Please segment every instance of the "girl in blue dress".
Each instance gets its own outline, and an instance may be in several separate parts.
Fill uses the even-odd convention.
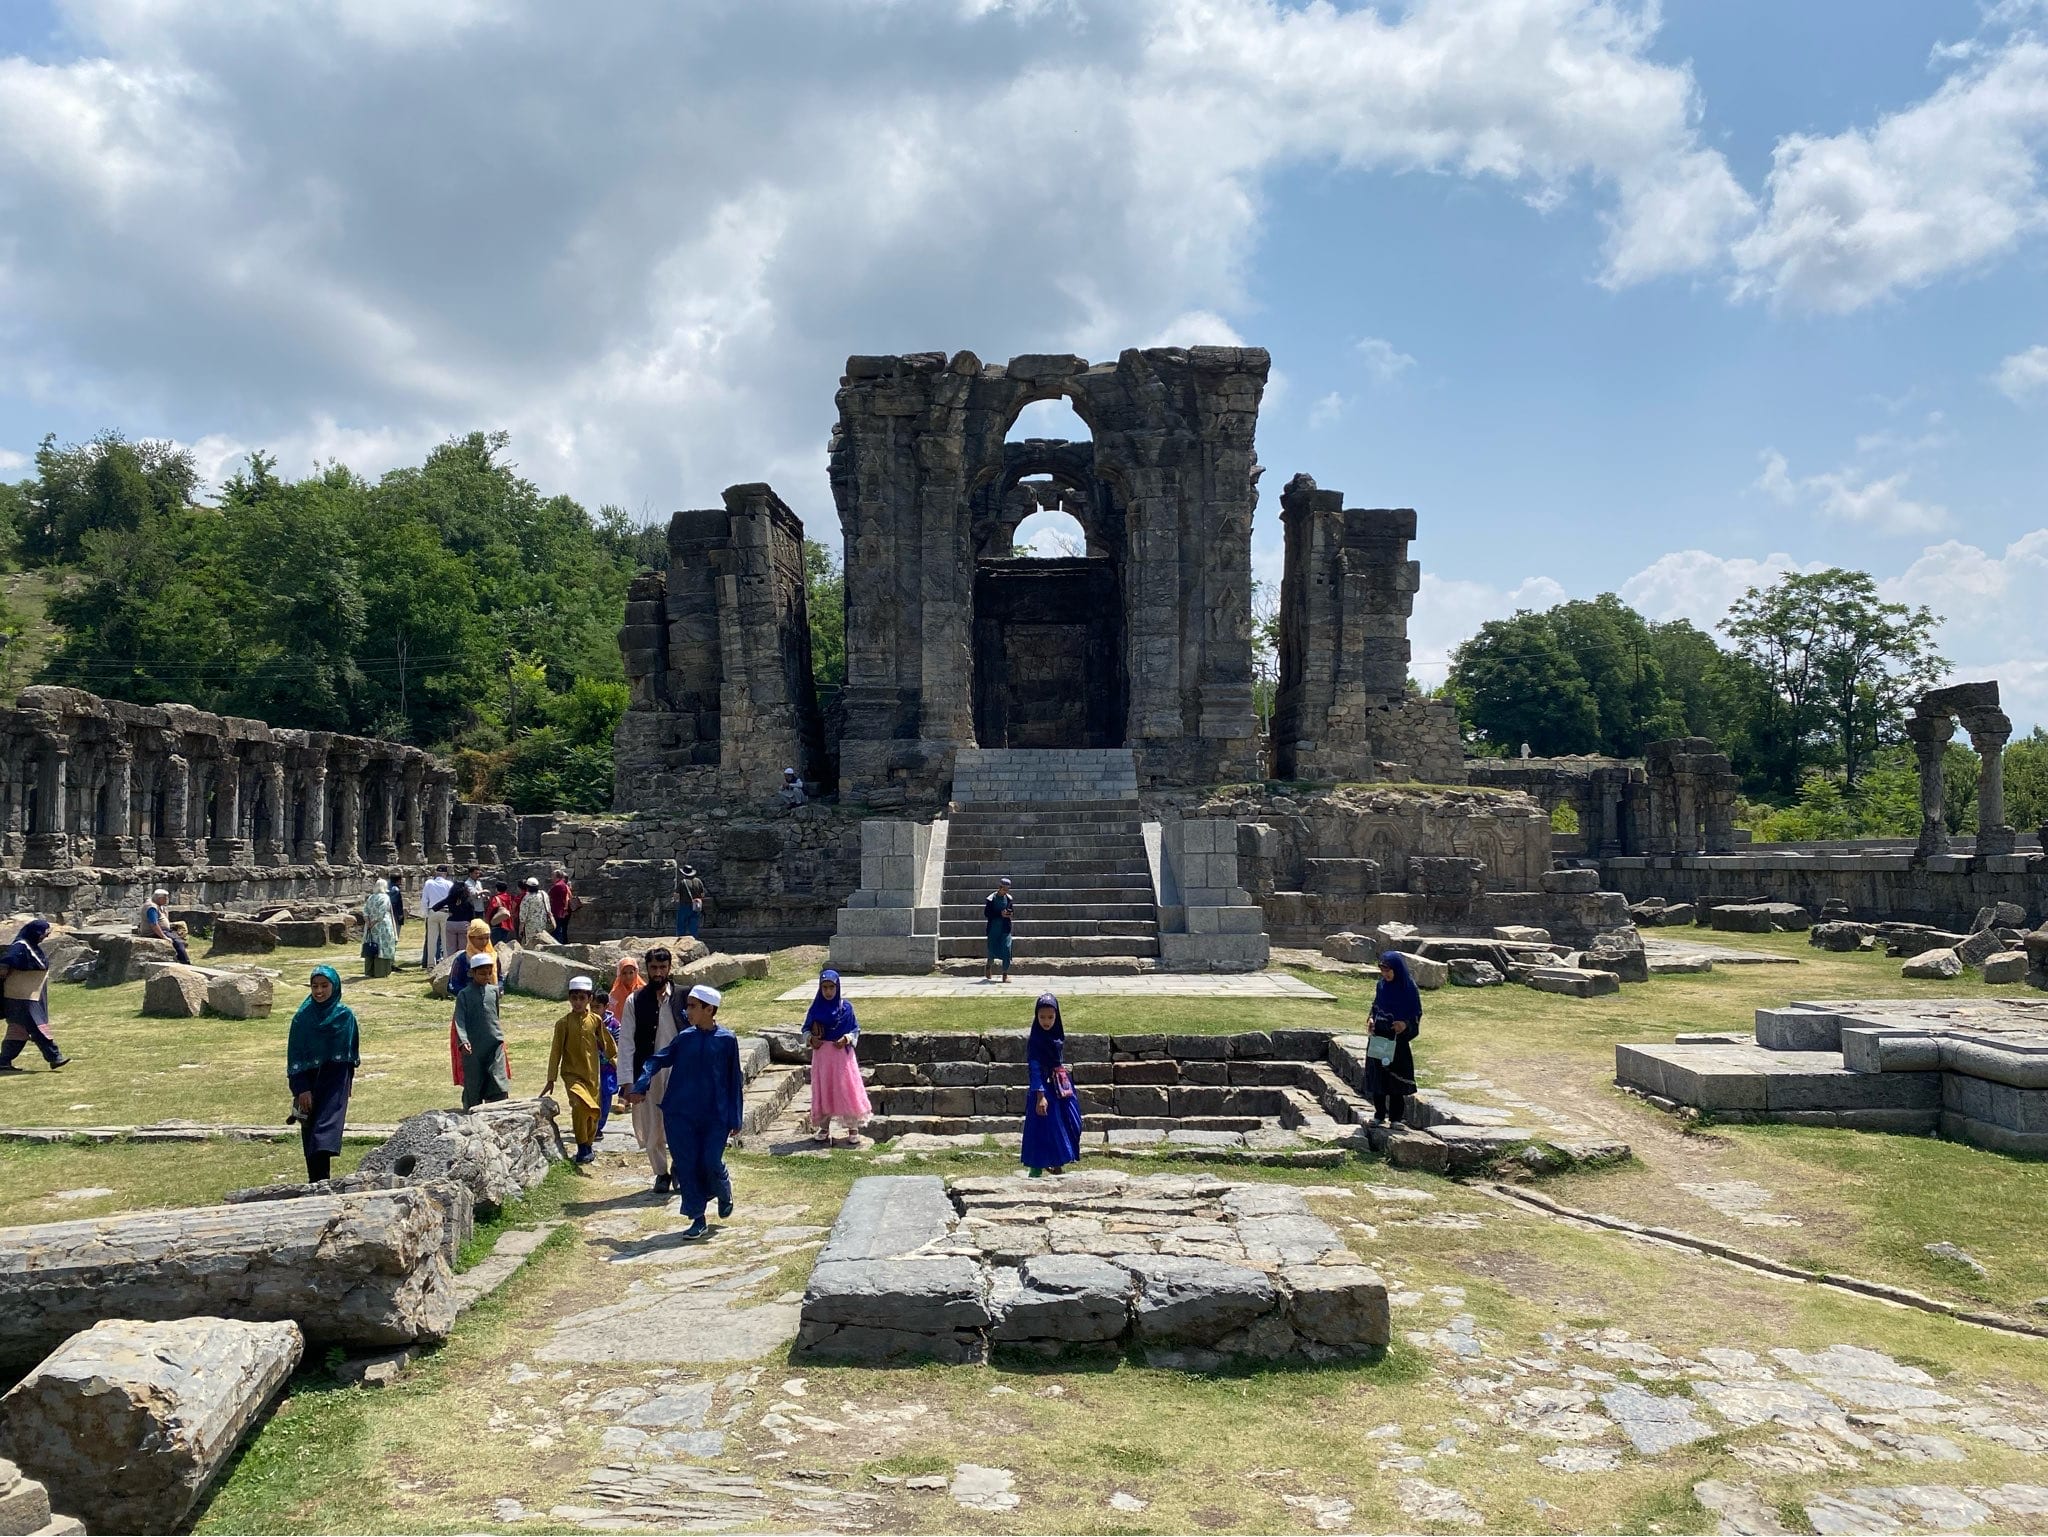
[[[1057,1175],[1079,1158],[1082,1121],[1079,1100],[1064,1061],[1064,1031],[1059,1004],[1054,994],[1040,995],[1026,1048],[1030,1085],[1023,1130],[1022,1161],[1035,1178],[1047,1170]]]

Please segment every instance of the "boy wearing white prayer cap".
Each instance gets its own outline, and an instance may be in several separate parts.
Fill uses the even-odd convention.
[[[594,1144],[600,1117],[603,1062],[616,1059],[617,1046],[593,1005],[594,983],[589,976],[573,976],[568,987],[569,1011],[556,1022],[543,1096],[551,1093],[558,1077],[565,1087],[578,1149],[574,1162],[581,1167],[595,1160]]]
[[[692,1223],[682,1236],[690,1241],[707,1236],[706,1206],[715,1198],[720,1218],[730,1217],[733,1207],[731,1180],[722,1157],[729,1138],[741,1131],[744,1086],[736,1035],[715,1020],[722,997],[718,990],[701,983],[691,988],[684,1003],[687,1027],[640,1065],[627,1102],[643,1101],[654,1076],[666,1069],[669,1078],[660,1105],[680,1208]]]

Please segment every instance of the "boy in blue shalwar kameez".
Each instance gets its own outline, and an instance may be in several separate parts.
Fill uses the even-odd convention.
[[[707,1235],[706,1207],[715,1197],[720,1218],[730,1217],[733,1207],[732,1186],[722,1155],[729,1137],[741,1130],[744,1086],[736,1035],[716,1023],[716,1011],[722,999],[718,990],[700,984],[691,989],[684,1004],[687,1027],[640,1065],[628,1102],[643,1101],[654,1076],[666,1069],[670,1073],[660,1105],[681,1212],[692,1220],[682,1237],[696,1240]]]

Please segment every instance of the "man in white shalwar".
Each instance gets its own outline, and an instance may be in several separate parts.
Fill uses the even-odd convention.
[[[672,982],[673,955],[669,948],[657,946],[648,951],[645,958],[646,982],[625,1002],[626,1017],[620,1021],[618,1073],[620,1085],[631,1085],[637,1077],[639,1064],[670,1043],[683,1021],[682,997]],[[667,1194],[672,1186],[664,1120],[659,1107],[667,1086],[668,1069],[656,1074],[644,1098],[631,1106],[631,1118],[636,1138],[648,1157],[656,1194]]]
[[[433,911],[434,906],[447,896],[453,884],[444,863],[423,883],[420,910],[424,927],[422,961],[423,968],[431,972],[445,954],[445,925],[441,917]]]

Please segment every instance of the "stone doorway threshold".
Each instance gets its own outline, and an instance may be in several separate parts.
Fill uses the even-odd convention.
[[[1032,998],[1049,991],[1065,998],[1079,996],[1149,996],[1316,999],[1335,1002],[1334,996],[1286,973],[1192,974],[1153,973],[1141,976],[1035,976],[1018,972],[1006,983],[986,982],[981,979],[939,976],[844,976],[842,985],[849,1000],[888,998]],[[807,982],[778,996],[778,1002],[807,1002],[815,995],[816,983]]]

